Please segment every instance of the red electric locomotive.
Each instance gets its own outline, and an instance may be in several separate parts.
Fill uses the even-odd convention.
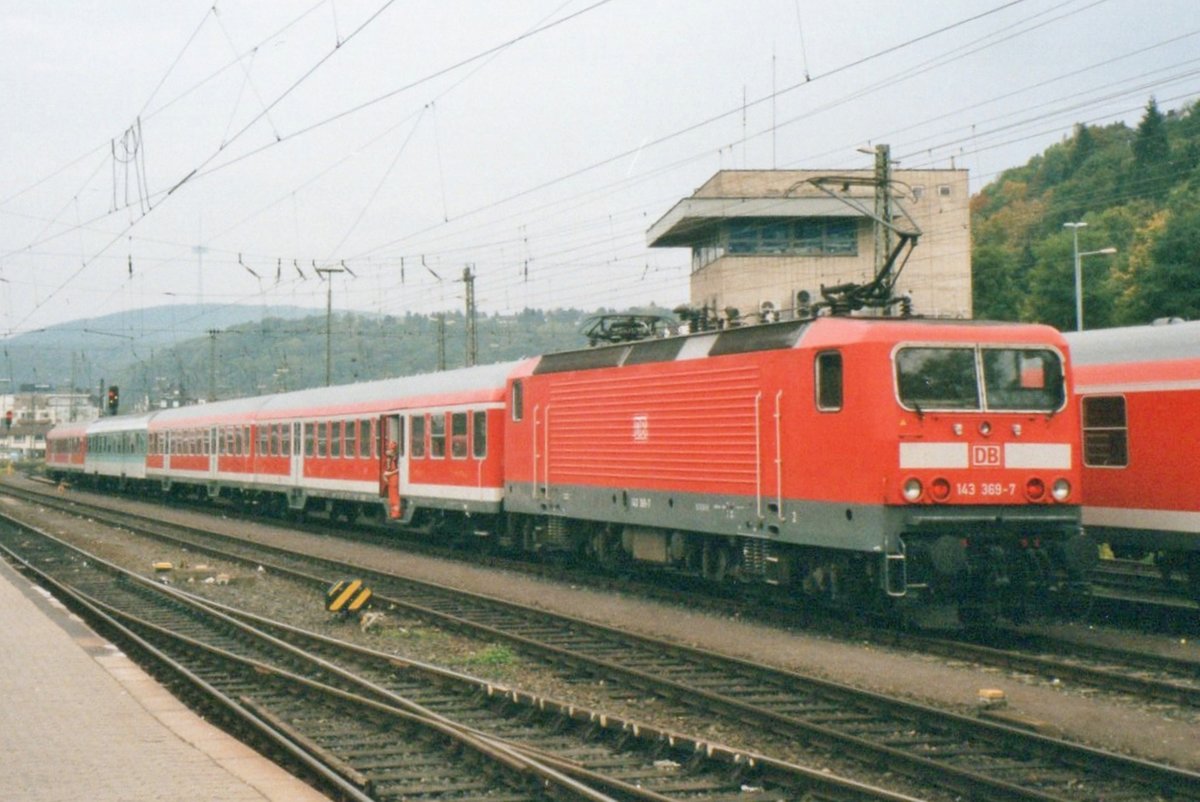
[[[971,622],[1000,615],[1018,619],[1083,590],[1097,550],[1079,530],[1076,410],[1067,400],[1066,346],[1060,334],[1045,326],[834,316],[615,345],[543,356],[509,384],[504,504],[523,543],[587,550],[602,564],[631,559],[666,565],[717,580],[765,581],[834,600],[887,602],[907,598],[956,605]]]
[[[1075,366],[1075,390],[1080,399],[1083,443],[1084,525],[1097,540],[1109,544],[1115,557],[1135,559],[1153,558],[1166,580],[1180,572],[1193,599],[1200,603],[1200,499],[1196,478],[1197,448],[1200,444],[1200,321],[1081,332],[1067,335]]]

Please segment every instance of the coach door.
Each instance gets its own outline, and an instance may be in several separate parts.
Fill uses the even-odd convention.
[[[403,500],[408,484],[408,464],[405,446],[404,427],[404,418],[400,415],[384,415],[379,420],[379,495],[387,499],[386,509],[389,518],[396,519],[404,517]]]
[[[291,429],[289,474],[290,486],[299,486],[303,475],[303,437],[302,424],[298,422],[290,423]]]
[[[208,433],[209,456],[208,465],[208,476],[211,480],[216,478],[218,470],[219,446],[219,439],[220,435],[218,427],[214,426],[209,428]]]

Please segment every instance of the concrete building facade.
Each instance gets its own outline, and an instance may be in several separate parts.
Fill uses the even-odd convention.
[[[718,172],[691,196],[679,202],[648,230],[648,242],[651,247],[688,247],[691,251],[691,305],[721,311],[733,306],[744,316],[756,313],[767,303],[785,319],[796,314],[798,292],[805,291],[813,301],[821,299],[820,286],[871,281],[876,267],[875,224],[869,213],[874,206],[873,170],[729,170]],[[971,316],[969,189],[966,170],[891,170],[893,219],[898,227],[909,231],[913,225],[899,213],[904,210],[922,232],[896,284],[896,292],[911,295],[915,314],[965,318]],[[821,176],[833,194],[853,198],[859,209],[823,191],[809,180]]]

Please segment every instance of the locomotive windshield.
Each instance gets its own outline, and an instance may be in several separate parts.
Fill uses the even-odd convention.
[[[1064,381],[1061,361],[1057,353],[1048,349],[948,347],[904,347],[895,356],[898,393],[903,406],[917,411],[934,410],[974,410],[1051,412],[1059,409],[1064,401]]]

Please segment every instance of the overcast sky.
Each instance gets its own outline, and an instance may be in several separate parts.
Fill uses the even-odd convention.
[[[1200,3],[1190,0],[582,0],[80,0],[6,3],[0,32],[3,111],[0,167],[0,337],[76,318],[175,302],[325,306],[326,287],[313,268],[349,268],[332,277],[334,307],[396,314],[462,309],[464,266],[472,265],[482,312],[575,306],[675,305],[687,299],[688,252],[646,248],[646,229],[720,168],[870,168],[872,159],[857,148],[886,142],[904,167],[967,167],[974,190],[1069,134],[1074,123],[1137,122],[1151,94],[1165,111],[1200,98]]]

